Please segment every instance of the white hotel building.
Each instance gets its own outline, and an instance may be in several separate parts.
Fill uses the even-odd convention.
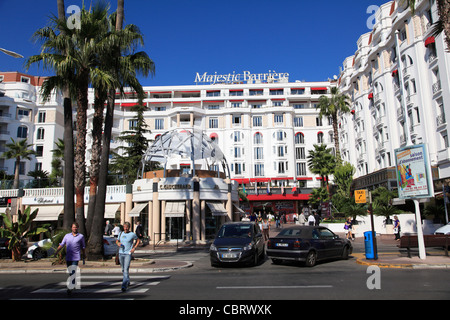
[[[257,75],[245,72],[223,76],[199,74],[195,77],[197,84],[180,86],[143,87],[146,94],[144,102],[148,108],[144,116],[151,132],[147,139],[155,140],[164,133],[174,129],[201,130],[216,142],[226,157],[231,173],[231,179],[238,182],[248,195],[251,205],[244,205],[243,209],[248,212],[258,211],[292,213],[308,205],[307,200],[312,189],[320,186],[320,177],[310,173],[307,164],[308,150],[312,150],[314,144],[324,143],[334,149],[333,133],[330,119],[320,119],[316,107],[320,96],[330,92],[331,82],[289,82],[288,75],[272,72]],[[29,179],[26,172],[37,169],[51,172],[51,150],[55,148],[54,142],[63,135],[63,114],[61,97],[58,93],[46,104],[40,103],[39,86],[34,77],[17,73],[0,73],[0,88],[4,94],[0,99],[0,110],[3,114],[2,130],[9,133],[0,136],[0,149],[4,150],[10,138],[27,138],[29,143],[33,145],[38,154],[29,161],[23,161],[21,180]],[[117,96],[111,148],[117,150],[121,143],[117,138],[132,126],[135,114],[129,108],[137,103],[137,96],[129,91],[123,99]],[[0,159],[0,166],[11,175],[14,171],[14,160]],[[92,91],[89,100],[88,133],[92,127],[93,105],[94,100]],[[179,163],[167,169],[192,169],[192,163]],[[86,160],[89,165],[91,139],[88,135]]]
[[[398,1],[392,1],[382,5],[377,15],[377,21],[372,31],[362,35],[358,40],[356,53],[345,60],[339,82],[339,90],[352,98],[352,113],[342,116],[339,124],[341,153],[344,160],[353,164],[356,169],[356,189],[373,188],[382,184],[390,189],[397,188],[395,172],[394,150],[407,145],[424,143],[428,145],[434,180],[450,178],[450,154],[448,134],[450,130],[450,55],[446,50],[443,34],[434,38],[431,33],[431,25],[438,20],[436,0],[417,1],[416,15],[412,16],[410,10],[399,7]],[[442,191],[442,185],[438,182],[436,192]]]

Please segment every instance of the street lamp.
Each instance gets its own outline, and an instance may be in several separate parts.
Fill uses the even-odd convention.
[[[15,52],[11,51],[1,48],[0,47],[0,51],[6,54],[15,58],[24,58],[23,56]]]

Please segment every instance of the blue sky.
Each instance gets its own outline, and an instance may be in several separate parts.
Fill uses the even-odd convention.
[[[367,13],[368,6],[384,4],[387,0],[343,0],[339,1],[269,0],[170,0],[158,1],[136,0],[125,0],[125,24],[132,23],[138,25],[145,37],[145,45],[141,50],[145,51],[156,63],[156,76],[147,78],[141,78],[142,85],[148,86],[171,85],[190,85],[194,83],[196,73],[213,73],[224,74],[247,71],[254,73],[265,73],[270,70],[290,74],[290,80],[323,81],[339,74],[339,69],[346,57],[353,55],[356,50],[356,42],[361,34],[368,32],[367,21],[373,13]],[[46,25],[50,16],[57,13],[56,0],[24,0],[18,1],[0,0],[0,47],[20,53],[26,57],[39,53],[39,45],[33,43],[31,38],[34,31]],[[0,71],[24,71],[23,65],[24,59],[15,59],[0,52]],[[34,75],[48,75],[41,69],[33,66],[27,73]],[[65,0],[66,7],[73,5],[82,6],[83,0]],[[116,10],[117,0],[110,0],[111,11]],[[90,4],[91,0],[85,0],[86,5]]]

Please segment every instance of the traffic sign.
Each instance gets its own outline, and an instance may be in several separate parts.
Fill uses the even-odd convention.
[[[365,203],[367,202],[366,197],[366,190],[355,190],[355,202],[360,204]]]

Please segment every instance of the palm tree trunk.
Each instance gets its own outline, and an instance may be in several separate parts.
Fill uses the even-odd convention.
[[[20,172],[19,174],[20,166],[20,157],[17,157],[15,163],[15,176],[14,178],[13,189],[19,189],[19,184]]]
[[[67,92],[64,97],[64,206],[63,225],[63,229],[70,230],[72,224],[75,220],[74,185],[74,152],[73,129],[72,102]]]
[[[99,174],[102,148],[102,133],[104,104],[106,100],[106,95],[100,89],[96,89],[95,93],[94,112],[92,136],[93,137],[91,157],[90,176],[89,202],[88,207],[88,211],[86,223],[86,227],[88,238],[90,235],[91,229],[95,213],[95,209]]]
[[[339,138],[338,127],[338,123],[337,114],[333,114],[332,117],[333,127],[333,131],[335,147],[335,155],[337,162],[342,162],[340,151]]]
[[[85,160],[86,148],[87,116],[88,96],[88,73],[85,71],[84,77],[80,77],[83,83],[80,83],[80,88],[77,94],[77,101],[78,105],[77,112],[77,138],[75,160],[75,191],[76,195],[75,216],[76,220],[79,225],[79,232],[84,235],[86,235],[84,207],[84,194],[85,184],[86,164]]]

